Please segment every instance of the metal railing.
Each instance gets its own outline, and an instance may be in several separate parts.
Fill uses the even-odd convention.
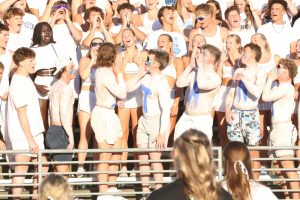
[[[93,153],[106,153],[104,152],[119,153],[128,152],[130,157],[135,157],[132,155],[144,152],[155,152],[155,149],[142,149],[132,148],[130,149],[115,149],[103,150],[99,149],[77,150],[40,150],[37,155],[38,162],[28,162],[20,163],[4,161],[0,162],[0,167],[2,170],[0,173],[0,191],[0,199],[6,199],[9,197],[14,197],[9,192],[12,187],[17,186],[21,186],[27,188],[33,186],[37,186],[42,181],[43,177],[51,173],[42,171],[43,166],[47,166],[59,164],[70,164],[72,167],[72,171],[66,174],[64,173],[55,173],[69,176],[68,182],[75,187],[75,197],[86,197],[90,200],[92,196],[96,196],[104,193],[94,192],[99,190],[96,187],[100,184],[117,184],[123,190],[117,194],[126,197],[133,197],[143,193],[138,188],[142,182],[138,175],[141,173],[163,173],[164,177],[162,183],[167,183],[172,182],[175,178],[170,174],[173,174],[177,171],[170,169],[171,168],[173,161],[170,155],[172,148],[163,149],[161,160],[148,160],[147,163],[160,162],[164,164],[164,170],[160,171],[159,170],[141,171],[139,170],[135,171],[137,177],[118,177],[116,182],[99,182],[97,176],[100,172],[96,170],[93,170],[93,165],[95,166],[100,163],[122,164],[123,163],[129,165],[137,165],[142,161],[131,159],[124,161],[115,161],[93,160],[87,159],[84,163],[90,170],[81,173],[79,173],[85,177],[77,178],[77,168],[78,162],[76,156],[79,153],[88,153],[88,157],[91,158]],[[272,167],[264,169],[270,175],[260,176],[259,181],[269,185],[274,193],[295,192],[294,190],[282,189],[281,190],[278,183],[292,181],[300,181],[300,178],[294,179],[281,178],[275,175],[275,171],[299,171],[300,169],[296,168],[291,169],[281,168],[275,168]],[[42,156],[51,154],[54,153],[74,153],[73,161],[67,162],[57,162],[53,161],[41,162]],[[214,160],[216,164],[217,175],[216,178],[217,181],[222,181],[223,177],[222,152],[222,147],[213,147]],[[22,174],[16,174],[12,172],[8,172],[6,168],[12,168],[16,165],[20,165],[21,164],[32,166],[37,165],[37,172],[30,171]],[[300,147],[267,147],[249,147],[250,150],[269,151],[281,149],[287,149],[300,150]],[[11,176],[16,175],[27,176],[23,184],[12,184]],[[253,158],[254,161],[259,161],[270,162],[283,160],[284,159],[268,157],[269,158]],[[17,154],[28,154],[28,151],[0,151],[0,154],[8,155]],[[104,171],[100,173],[108,174],[118,174],[122,171]],[[19,197],[32,197],[31,193],[25,192]],[[152,185],[160,182],[157,182],[151,177],[149,184]],[[33,182],[32,176],[38,176],[38,183]],[[297,161],[300,162],[300,158],[290,158],[289,160]],[[253,171],[260,172],[262,169],[254,169]],[[124,172],[130,174],[133,171],[129,170]],[[109,195],[113,193],[105,193]]]

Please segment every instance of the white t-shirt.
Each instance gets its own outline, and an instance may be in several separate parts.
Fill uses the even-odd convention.
[[[26,141],[27,140],[20,123],[17,111],[17,108],[26,107],[26,113],[28,120],[30,130],[33,136],[35,136],[43,132],[44,128],[42,118],[40,111],[39,103],[37,94],[36,89],[32,81],[29,76],[25,77],[17,74],[15,74],[12,79],[9,90],[7,113],[8,132],[11,142]]]
[[[42,16],[46,8],[48,0],[27,0],[27,5],[28,3],[29,8],[31,8],[39,10],[39,16]]]
[[[77,44],[72,35],[69,29],[67,24],[55,24],[53,28],[53,36],[54,40],[58,45],[63,46],[67,53],[69,57],[71,57],[72,60],[76,68],[78,67],[78,63],[80,58],[79,59],[76,51],[77,45]],[[80,24],[74,23],[75,27],[80,30],[81,30]]]
[[[14,52],[15,51],[19,48],[21,47],[25,47],[29,48],[31,46],[32,42],[31,38],[29,38],[26,34],[18,33],[9,33],[9,39],[7,45],[7,49]]]
[[[276,200],[278,199],[272,192],[269,188],[259,183],[252,180],[249,181],[251,193],[251,199],[254,200],[260,200],[264,199],[269,200]],[[227,183],[226,181],[222,181],[221,184],[223,188],[228,192]]]
[[[293,30],[290,25],[286,23],[283,25],[278,25],[271,23],[273,22],[268,22],[270,23],[265,24],[260,27],[259,28],[257,32],[260,33],[264,34],[270,46],[271,50],[272,53],[281,57],[281,58],[285,58],[289,57],[290,53],[290,46],[292,42],[296,40],[296,36],[293,32]]]
[[[176,32],[170,32],[164,31],[161,29],[148,34],[147,41],[146,49],[148,50],[153,49],[157,49],[157,43],[158,39],[161,34],[168,34],[172,37],[173,41],[173,52],[175,53],[175,57],[181,57],[185,55],[186,55],[187,51],[186,43],[184,38],[180,33]]]
[[[251,42],[251,38],[254,33],[255,35],[255,31],[252,29],[243,29],[243,30],[239,32],[235,32],[229,31],[230,36],[231,35],[234,34],[239,36],[240,37],[242,46],[244,46],[249,43]]]
[[[28,38],[32,39],[33,35],[34,28],[35,26],[38,22],[38,20],[36,16],[32,14],[26,13],[25,14],[22,19],[23,19],[23,23],[21,29],[21,34],[25,34]]]
[[[296,40],[300,39],[300,18],[298,18],[295,22],[293,26],[293,31],[296,36],[295,40],[298,41]]]

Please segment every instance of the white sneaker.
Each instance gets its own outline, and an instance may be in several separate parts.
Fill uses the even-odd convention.
[[[126,171],[128,170],[126,168],[122,168],[120,172],[119,177],[126,178],[128,177],[128,175]]]
[[[85,169],[81,167],[77,169],[77,178],[82,178],[86,176],[86,175],[82,173],[85,173]]]
[[[132,177],[136,177],[136,174],[138,170],[135,168],[133,168],[129,176]]]

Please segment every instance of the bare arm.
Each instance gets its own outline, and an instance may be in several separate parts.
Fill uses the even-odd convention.
[[[73,92],[70,88],[66,87],[63,91],[60,96],[59,108],[60,116],[60,120],[62,125],[66,132],[69,137],[69,144],[68,149],[72,149],[74,144],[74,138],[72,125],[73,117]]]
[[[169,130],[170,116],[169,99],[170,89],[168,85],[167,81],[163,82],[162,83],[158,88],[158,98],[161,109],[162,109],[160,123],[160,132],[158,133],[165,135],[169,134]]]
[[[12,5],[19,0],[7,0],[3,1],[0,5],[0,16],[2,19],[5,13],[10,7]]]
[[[273,89],[271,88],[272,86],[273,79],[268,78],[268,79],[263,92],[262,99],[263,101],[268,102],[276,101],[276,100],[280,99],[285,96],[287,91],[283,88],[279,86],[280,87],[274,87]]]
[[[46,7],[45,11],[44,12],[39,18],[39,22],[49,22],[50,17],[51,13],[51,10],[55,2],[59,1],[57,0],[50,0],[50,1]]]
[[[189,65],[188,65],[181,75],[178,78],[176,82],[176,86],[180,88],[186,87],[189,86],[189,85],[191,81],[193,76],[194,76],[194,72],[192,71],[193,67],[192,67]]]
[[[266,78],[265,79],[265,74],[262,74],[262,73],[258,75],[257,79],[254,84],[246,78],[248,77],[245,77],[241,78],[241,80],[244,84],[250,94],[251,94],[255,97],[258,98],[260,97],[264,87]]]
[[[82,36],[82,32],[78,29],[75,26],[71,20],[69,16],[69,11],[66,9],[65,8],[66,14],[66,18],[65,20],[68,27],[72,35],[75,40],[75,41],[79,42],[81,40]]]
[[[287,9],[288,14],[292,17],[298,14],[298,8],[293,4],[292,0],[285,0],[287,3],[288,4]]]
[[[86,57],[82,57],[84,58],[81,58],[79,65],[79,73],[80,77],[82,80],[86,80],[90,75],[92,66],[95,64],[96,58],[92,59]]]

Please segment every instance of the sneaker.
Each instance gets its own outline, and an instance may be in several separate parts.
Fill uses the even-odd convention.
[[[260,175],[264,175],[262,176],[267,175],[268,175],[268,173],[265,169],[267,168],[265,166],[261,166],[260,171]]]
[[[120,172],[119,177],[123,178],[127,178],[128,176],[127,171],[126,173],[127,169],[126,168],[122,168]]]
[[[136,177],[136,174],[138,170],[136,169],[138,168],[133,168],[129,176],[132,177]]]
[[[85,173],[85,169],[80,167],[80,168],[77,169],[77,178],[82,178],[86,176],[86,175],[82,173]]]

